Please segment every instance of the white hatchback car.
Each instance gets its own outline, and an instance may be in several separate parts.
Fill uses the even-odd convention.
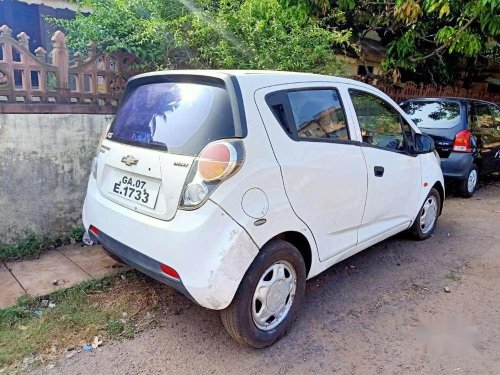
[[[268,346],[280,338],[293,320],[304,297],[305,282],[334,264],[401,231],[410,230],[417,239],[429,238],[435,227],[445,198],[443,178],[432,140],[423,134],[392,100],[374,87],[348,79],[310,74],[257,71],[178,71],[142,74],[129,80],[121,106],[110,128],[104,133],[94,160],[83,212],[83,222],[91,237],[104,246],[111,255],[152,277],[175,288],[200,305],[210,309],[221,310],[222,321],[230,335],[238,341],[257,348]]]

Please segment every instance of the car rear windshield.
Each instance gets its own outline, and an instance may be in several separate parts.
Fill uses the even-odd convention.
[[[406,101],[400,106],[402,108],[419,128],[434,128],[449,129],[459,125],[461,118],[461,109],[459,103],[452,101]]]
[[[175,82],[145,83],[126,95],[115,118],[108,134],[108,138],[121,142],[147,147],[156,148],[177,154],[196,156],[204,146],[213,141],[220,139],[235,137],[235,128],[229,95],[225,88],[208,84]]]

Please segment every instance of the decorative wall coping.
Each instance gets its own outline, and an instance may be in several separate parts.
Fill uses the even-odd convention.
[[[106,53],[97,52],[94,44],[89,44],[87,55],[77,51],[72,57],[73,63],[70,63],[70,58],[66,43],[66,35],[61,31],[56,31],[51,38],[52,50],[50,54],[40,47],[32,54],[29,49],[29,35],[22,31],[14,38],[12,31],[6,24],[0,28],[0,113],[115,113],[128,78],[140,72],[137,68],[137,60],[134,55],[122,52]]]

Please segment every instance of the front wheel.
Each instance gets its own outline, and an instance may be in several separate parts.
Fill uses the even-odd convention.
[[[424,202],[411,228],[411,232],[414,238],[418,240],[424,240],[430,237],[434,231],[437,224],[438,219],[441,205],[441,198],[438,191],[434,188],[432,188]]]
[[[221,312],[222,321],[229,334],[238,342],[257,348],[264,348],[274,343],[282,337],[292,322],[302,302],[305,291],[306,269],[302,255],[294,245],[282,240],[277,240],[269,243],[260,251],[241,282],[240,286],[231,305]]]
[[[459,190],[460,196],[465,197],[463,198],[468,198],[472,197],[474,193],[477,186],[478,178],[478,167],[474,164],[472,164],[466,179],[459,182],[458,188]]]

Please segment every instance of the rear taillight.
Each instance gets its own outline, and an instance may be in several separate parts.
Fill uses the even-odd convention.
[[[472,151],[471,140],[471,132],[468,130],[462,130],[455,135],[453,146],[453,151],[460,152],[470,152]]]
[[[224,140],[211,143],[204,148],[192,165],[191,169],[186,181],[180,204],[180,208],[191,209],[201,206],[218,185],[237,172],[244,160],[244,147],[241,140]]]
[[[198,158],[199,159],[198,166],[198,172],[205,181],[213,181],[222,179],[233,171],[236,165],[237,159],[237,152],[235,148],[231,143],[224,142],[222,143],[210,144],[201,152]]]

